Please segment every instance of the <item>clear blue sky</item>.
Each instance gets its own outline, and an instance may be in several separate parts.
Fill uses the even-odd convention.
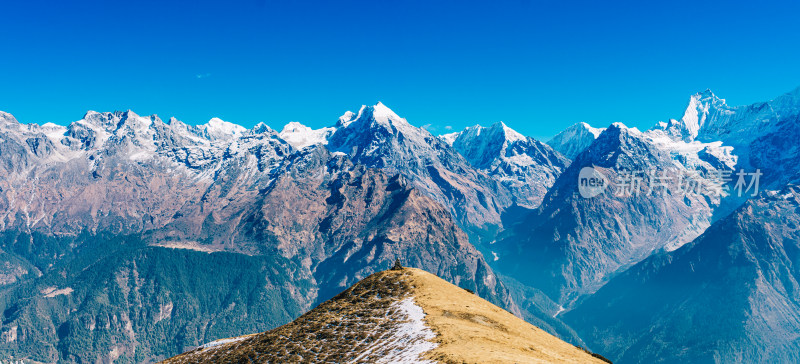
[[[225,2],[116,1],[78,2],[30,0],[0,2],[0,110],[10,112],[23,122],[68,122],[80,119],[86,110],[110,111],[131,109],[140,114],[171,115],[190,123],[202,123],[215,116],[247,126],[262,120],[277,129],[290,120],[316,127],[330,125],[346,110],[381,101],[416,125],[430,124],[435,134],[477,123],[486,124],[501,120],[526,135],[545,138],[580,120],[600,127],[617,121],[642,128],[669,117],[679,117],[690,94],[708,88],[735,105],[771,99],[800,85],[800,1],[732,1],[713,3],[695,1],[577,2],[573,1],[441,2],[436,1],[348,2],[265,1]]]

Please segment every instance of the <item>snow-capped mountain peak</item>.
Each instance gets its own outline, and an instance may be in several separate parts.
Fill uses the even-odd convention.
[[[391,140],[396,141],[404,146],[396,146],[400,149],[415,149],[424,150],[426,155],[432,147],[430,144],[438,139],[425,129],[413,126],[382,103],[378,103],[372,106],[362,105],[357,114],[349,112],[342,116],[336,128],[328,128],[334,129],[330,139],[333,150],[341,151],[353,156],[355,150],[369,155],[380,154],[380,149],[385,151],[392,146],[385,144]]]
[[[590,125],[589,124],[584,122],[580,122],[579,124],[588,131],[596,137],[600,135],[604,129],[605,128],[595,128]]]
[[[692,95],[682,117],[678,120],[671,120],[657,124],[650,130],[661,130],[674,139],[689,142],[696,140],[707,143],[717,141],[721,141],[726,145],[732,146],[737,149],[737,153],[742,161],[746,162],[750,159],[751,145],[754,141],[767,135],[773,135],[778,136],[787,134],[780,129],[791,128],[791,121],[797,118],[800,113],[800,87],[768,102],[761,102],[744,106],[729,106],[724,99],[719,98],[712,92],[708,90]]]
[[[345,127],[350,124],[349,123],[353,121],[357,118],[357,114],[351,111],[346,111],[343,115],[339,117],[337,124],[337,126]]]
[[[389,127],[393,126],[399,129],[406,126],[410,127],[411,125],[403,118],[402,118],[382,103],[380,102],[372,106],[362,105],[357,114],[348,111],[340,119],[340,126],[347,127],[357,122],[374,123],[385,127]]]
[[[250,134],[273,133],[278,134],[273,129],[263,122],[260,122],[254,126],[254,127],[247,132]]]
[[[393,118],[397,118],[399,119],[400,117],[385,105],[382,102],[378,101],[374,106],[372,106],[373,113],[376,117],[381,116],[383,116]]]
[[[636,127],[629,127],[623,123],[621,122],[614,122],[608,127],[610,128],[614,128],[628,131],[629,132],[636,134],[640,134],[642,132]]]
[[[547,144],[564,155],[568,158],[573,159],[581,152],[587,148],[605,129],[603,128],[595,128],[584,122],[579,122],[569,127],[558,134],[548,141]]]
[[[532,138],[526,137],[510,128],[502,122],[497,122],[488,127],[477,125],[469,127],[460,132],[440,136],[440,138],[452,146],[474,167],[488,174],[505,186],[515,195],[516,203],[521,206],[535,207],[548,188],[569,162],[565,158],[548,146]]]
[[[239,136],[247,129],[239,125],[221,120],[221,119],[214,117],[205,124],[199,126],[205,137],[213,141],[214,140],[228,139]]]
[[[2,111],[0,111],[0,120],[5,120],[12,119],[16,120],[13,116],[12,114]]]
[[[89,110],[78,123],[95,130],[100,130],[109,134],[122,136],[125,135],[142,135],[151,133],[151,128],[154,124],[167,125],[159,119],[157,115],[141,116],[130,110],[125,111],[105,112],[98,112]]]
[[[450,139],[448,143],[452,145],[455,143],[463,144],[463,148],[469,145],[471,149],[477,148],[481,150],[489,148],[494,150],[488,153],[496,157],[511,143],[522,141],[526,141],[528,138],[514,130],[501,121],[497,121],[487,128],[480,125],[475,125],[467,128],[461,132],[449,134],[442,136],[445,140]],[[482,151],[481,154],[486,154]],[[469,160],[469,157],[465,155]]]
[[[688,106],[684,113],[683,117],[679,120],[677,125],[681,128],[683,139],[688,141],[693,140],[699,135],[699,131],[705,124],[708,118],[711,113],[728,111],[728,107],[724,99],[718,98],[709,88],[704,91],[699,92],[691,96]]]
[[[297,149],[301,149],[307,146],[320,144],[324,145],[328,143],[328,139],[337,129],[333,127],[329,127],[318,129],[313,129],[298,122],[291,122],[286,124],[278,136]]]
[[[105,144],[109,139],[115,136],[121,137],[128,134],[133,136],[145,129],[149,128],[150,123],[144,120],[136,114],[131,111],[99,112],[89,110],[82,119],[69,124],[67,127],[67,138],[64,143],[71,148],[88,149],[94,149],[99,148]]]
[[[119,111],[111,112],[98,112],[89,110],[79,122],[83,124],[86,124],[105,131],[112,132],[116,127],[120,120],[122,119],[124,112]]]
[[[17,129],[21,127],[21,124],[17,120],[12,114],[0,111],[0,128],[5,129]]]
[[[430,142],[438,139],[425,129],[413,126],[382,103],[378,103],[372,106],[362,105],[358,113],[346,113],[340,120],[335,131],[331,136],[331,140],[337,140],[332,143],[334,149],[352,155],[352,148],[356,146],[364,152],[371,154],[379,149],[389,147],[384,145],[387,139],[397,139],[410,148],[416,148],[431,149]],[[373,144],[363,149],[368,144]],[[349,116],[349,121],[345,118]]]
[[[528,139],[525,136],[510,128],[502,121],[495,122],[490,128],[496,130],[501,130],[504,136],[506,141],[509,142],[522,141]]]

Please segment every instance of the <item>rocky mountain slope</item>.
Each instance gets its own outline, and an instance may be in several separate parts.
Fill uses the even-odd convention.
[[[278,177],[270,188],[264,191],[252,205],[259,208],[244,216],[237,230],[261,246],[272,246],[284,256],[302,258],[302,264],[312,271],[320,286],[320,299],[324,300],[379,268],[387,266],[397,257],[401,257],[410,264],[427,269],[468,288],[511,310],[516,310],[507,293],[479,252],[469,243],[466,235],[458,228],[449,212],[400,176],[388,176],[380,171],[353,163],[343,156],[330,155],[324,148],[316,148],[292,156],[284,174]]]
[[[760,198],[749,201],[731,215],[717,222],[697,239],[675,251],[654,255],[621,274],[565,316],[591,345],[616,362],[626,363],[653,362],[793,362],[800,360],[800,345],[797,340],[800,330],[800,273],[797,268],[800,237],[800,189],[796,186],[790,186],[783,190],[766,192]]]
[[[659,249],[673,249],[695,238],[710,225],[714,208],[720,204],[721,197],[700,188],[683,192],[675,188],[679,177],[691,175],[697,170],[712,172],[732,168],[732,162],[725,158],[725,149],[716,145],[676,142],[664,137],[661,132],[640,132],[615,123],[605,130],[587,149],[580,153],[549,191],[540,207],[532,213],[504,239],[492,247],[500,257],[494,265],[503,272],[524,283],[543,291],[559,304],[564,304],[581,295],[590,293],[604,283],[616,272],[640,261]],[[602,194],[588,198],[580,193],[580,176],[585,167],[593,168],[607,181]],[[675,185],[657,186],[654,179],[665,176],[674,178]],[[706,185],[713,185],[702,175],[696,175],[695,180]],[[624,178],[630,178],[628,185],[615,183]],[[634,186],[632,171],[640,181]],[[655,189],[649,191],[651,178]]]
[[[482,299],[431,274],[418,269],[400,268],[373,274],[289,324],[263,333],[215,341],[168,360],[164,363],[261,362],[293,362],[316,363],[330,362],[375,363],[462,363],[567,362],[602,363],[599,359],[546,333]]]
[[[578,123],[550,141],[557,147],[570,153],[581,149],[568,169],[558,178],[540,206],[492,249],[499,258],[493,265],[505,274],[542,291],[561,305],[599,288],[612,276],[659,250],[673,250],[699,236],[712,222],[728,214],[752,194],[734,195],[735,172],[762,173],[759,188],[780,188],[798,172],[799,151],[790,141],[799,135],[800,93],[800,88],[768,102],[733,108],[708,90],[691,96],[682,118],[659,124],[644,133],[617,123],[607,128],[595,138],[597,130]],[[589,198],[580,195],[580,175],[587,166],[602,174],[606,186],[600,196]],[[648,191],[655,183],[656,193]]]
[[[414,183],[419,189],[446,206],[461,225],[467,227],[481,227],[501,224],[500,216],[504,208],[511,205],[512,199],[510,192],[499,183],[486,174],[476,170],[454,149],[442,140],[434,136],[424,129],[415,127],[379,102],[373,106],[363,106],[358,113],[349,113],[342,117],[337,125],[337,131],[329,138],[328,146],[330,150],[343,153],[356,162],[367,166],[401,174]]]

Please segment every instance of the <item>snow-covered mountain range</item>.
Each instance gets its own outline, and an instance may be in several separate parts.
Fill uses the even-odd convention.
[[[108,360],[120,355],[144,360],[174,353],[167,347],[151,347],[148,342],[174,343],[172,338],[156,337],[152,326],[130,319],[135,315],[165,315],[174,319],[152,321],[168,332],[179,329],[192,315],[175,290],[187,289],[167,284],[145,295],[116,295],[120,290],[141,289],[142,281],[104,285],[115,276],[144,274],[135,267],[144,266],[159,270],[166,261],[149,261],[150,257],[188,253],[192,264],[208,264],[202,254],[218,252],[264,257],[282,282],[249,281],[250,290],[265,284],[281,286],[286,315],[261,325],[274,325],[327,298],[399,257],[409,264],[424,268],[477,293],[511,311],[520,313],[508,292],[462,229],[500,223],[501,209],[512,204],[511,193],[493,177],[472,167],[455,149],[421,128],[416,128],[383,105],[364,106],[358,113],[346,113],[333,127],[314,130],[292,122],[279,133],[263,124],[248,129],[217,119],[195,127],[170,118],[166,123],[156,116],[139,116],[131,111],[108,113],[88,112],[83,118],[66,126],[22,124],[7,113],[0,114],[0,171],[5,177],[0,183],[0,233],[5,234],[2,280],[9,288],[8,305],[22,299],[29,303],[9,311],[3,331],[10,337],[0,349],[45,361],[81,361]],[[64,337],[49,334],[49,328],[75,324],[98,314],[97,307],[80,304],[99,296],[124,297],[110,301],[107,307],[120,323],[104,328],[101,335],[115,339],[90,351],[63,343],[87,334],[78,331]],[[94,242],[99,236],[130,237],[143,256],[120,252],[114,239],[105,238],[108,244]],[[234,306],[255,307],[253,303],[223,289],[212,294]],[[59,313],[46,317],[33,316],[33,307],[68,299],[52,309]],[[181,345],[195,345],[213,335],[231,335],[235,332],[205,330]],[[118,259],[132,269],[110,265],[81,266],[96,259]],[[136,312],[127,310],[133,299],[149,303]],[[26,345],[31,337],[41,337],[46,344],[33,348]],[[216,322],[221,325],[242,319],[238,313]],[[76,264],[74,271],[58,271],[53,267]],[[197,300],[207,295],[198,290],[186,299]],[[213,309],[192,319],[210,320]],[[92,272],[92,278],[83,277],[81,272]],[[93,283],[105,288],[89,289]]]
[[[90,113],[67,125],[22,123],[0,111],[0,353],[39,361],[85,362],[130,358],[133,362],[163,359],[187,347],[248,332],[260,332],[287,322],[400,257],[409,266],[422,267],[576,344],[586,343],[612,359],[635,362],[656,351],[661,358],[785,359],[799,356],[792,343],[771,345],[755,337],[768,337],[778,321],[783,338],[798,334],[792,278],[772,279],[791,270],[791,217],[783,228],[777,214],[790,216],[792,199],[777,200],[800,181],[800,88],[768,102],[732,107],[708,90],[691,96],[683,115],[641,131],[618,122],[600,129],[578,122],[545,143],[526,137],[500,122],[435,137],[380,103],[345,113],[326,128],[312,129],[292,121],[278,131],[262,123],[249,129],[215,118],[200,126],[130,112]],[[723,337],[720,345],[699,347],[678,340],[675,347],[658,344],[683,320],[699,317],[714,322],[714,311],[697,311],[662,299],[643,303],[665,316],[649,328],[614,318],[641,301],[627,289],[681,284],[686,260],[693,271],[709,272],[694,278],[703,288],[688,293],[687,302],[706,302],[722,281],[739,306],[717,313],[746,318],[752,333]],[[744,259],[722,259],[708,242],[738,241],[747,231],[747,264],[765,279],[716,279],[717,276],[735,275]],[[633,170],[648,187],[659,175],[690,176],[700,189],[676,190],[663,187],[628,195],[619,183]],[[734,195],[737,171],[761,171],[760,194]],[[581,184],[587,168],[607,183],[599,195],[583,196]],[[224,273],[212,278],[219,289],[208,290],[197,269],[220,269]],[[718,264],[706,270],[693,268],[701,257],[714,256]],[[609,318],[603,327],[587,317],[599,313]],[[746,355],[729,350],[732,346],[751,348]],[[180,262],[172,275],[169,263]]]

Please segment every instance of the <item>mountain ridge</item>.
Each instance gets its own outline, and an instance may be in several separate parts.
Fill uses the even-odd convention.
[[[462,289],[420,269],[396,267],[389,270],[373,274],[291,323],[272,331],[213,342],[165,361],[165,363],[206,362],[256,360],[288,362],[325,362],[460,363],[516,362],[554,362],[573,361],[602,363],[599,359],[538,329],[533,326]]]

